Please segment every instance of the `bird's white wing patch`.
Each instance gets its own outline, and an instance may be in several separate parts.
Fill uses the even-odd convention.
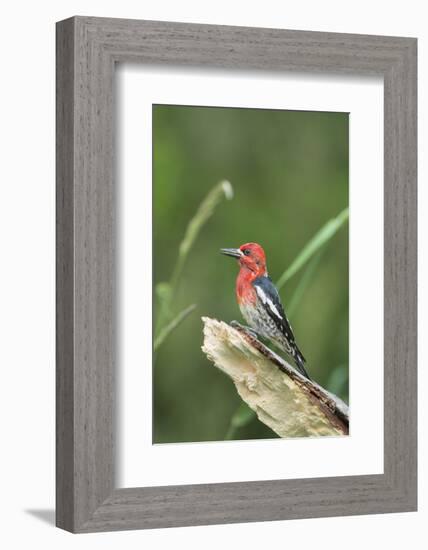
[[[254,285],[256,289],[256,291],[260,299],[265,306],[269,307],[269,309],[279,318],[277,319],[282,319],[282,317],[280,313],[275,305],[269,297],[268,297],[260,286]]]

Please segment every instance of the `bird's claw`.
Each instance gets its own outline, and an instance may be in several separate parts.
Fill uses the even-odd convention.
[[[235,320],[230,321],[230,326],[241,330],[245,332],[255,339],[258,339],[259,337],[258,333],[253,329],[250,327],[241,324]]]

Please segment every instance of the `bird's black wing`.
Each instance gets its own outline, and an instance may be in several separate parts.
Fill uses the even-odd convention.
[[[305,362],[305,359],[297,346],[293,332],[283,307],[277,290],[269,276],[264,276],[256,279],[253,283],[259,298],[263,304],[266,311],[277,327],[286,338],[292,349],[295,356],[299,363]]]
[[[295,342],[293,331],[284,311],[278,292],[270,277],[264,276],[256,279],[253,284],[256,290],[257,294],[270,318],[272,319],[277,327],[284,335],[290,343]]]

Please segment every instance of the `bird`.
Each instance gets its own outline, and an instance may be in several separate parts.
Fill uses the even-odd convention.
[[[295,364],[299,372],[307,379],[311,379],[305,367],[305,358],[297,345],[291,325],[284,311],[278,291],[268,274],[264,249],[257,243],[251,242],[242,245],[238,248],[221,248],[220,253],[238,259],[240,269],[236,281],[236,297],[242,315],[250,327],[251,332],[269,340],[293,358]]]

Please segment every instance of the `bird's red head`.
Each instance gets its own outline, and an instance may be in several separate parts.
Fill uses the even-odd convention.
[[[266,257],[263,249],[258,243],[247,243],[242,245],[237,249],[220,249],[223,254],[237,258],[242,270],[248,270],[255,277],[267,275],[266,264]]]

